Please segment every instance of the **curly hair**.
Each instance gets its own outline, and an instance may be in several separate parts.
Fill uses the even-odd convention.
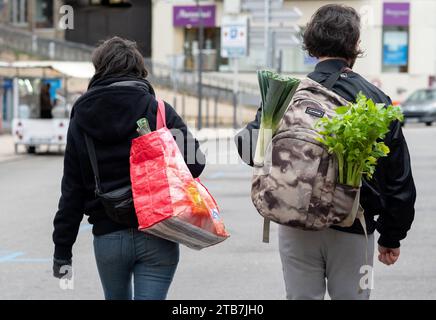
[[[145,67],[144,59],[139,51],[135,42],[131,41],[115,36],[101,43],[93,52],[92,57],[92,61],[95,68],[95,78],[102,78],[110,76],[115,77],[131,75],[141,78],[147,78],[148,73]]]
[[[363,51],[359,49],[358,44],[360,37],[360,16],[354,8],[342,5],[329,4],[318,9],[309,22],[303,34],[303,48],[308,52],[310,56],[318,58],[323,57],[338,57],[347,59],[355,59],[362,55]]]

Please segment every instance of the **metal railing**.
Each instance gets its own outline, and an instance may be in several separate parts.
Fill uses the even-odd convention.
[[[94,47],[78,43],[60,40],[41,37],[28,31],[18,29],[5,25],[0,25],[0,45],[38,57],[52,60],[69,61],[90,61],[92,52]],[[235,109],[241,105],[257,107],[259,102],[259,91],[257,85],[253,83],[241,81],[238,82],[238,93],[233,92],[233,78],[215,73],[204,72],[202,78],[204,103],[208,105],[210,101],[226,103],[232,105]],[[149,73],[149,79],[155,86],[161,86],[174,92],[174,100],[176,100],[176,95],[182,95],[184,101],[185,96],[197,97],[198,77],[196,72],[175,68],[169,64],[154,61],[150,58],[146,58],[145,63]]]
[[[0,25],[0,45],[15,50],[23,52],[43,58],[47,58],[52,60],[73,61],[89,61],[92,53],[93,47],[87,45],[66,41],[41,37],[30,32],[4,25]]]
[[[203,91],[203,96],[211,98],[217,98],[221,101],[229,102],[233,104],[236,100],[238,104],[253,106],[258,106],[259,96],[259,91],[258,87],[255,83],[240,81],[238,83],[238,89],[237,98],[235,101],[235,94],[233,90],[233,80],[227,76],[221,76],[214,73],[204,72],[202,77]],[[176,68],[164,63],[156,62],[151,59],[145,59],[146,66],[149,72],[149,78],[152,83],[163,86],[172,90],[177,93],[186,94],[193,96],[197,96],[198,77],[196,72],[188,71]]]

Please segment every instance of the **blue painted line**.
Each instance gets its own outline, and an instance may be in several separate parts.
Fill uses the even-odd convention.
[[[207,179],[215,179],[220,178],[225,176],[225,173],[222,171],[217,171],[219,172],[212,173],[212,174],[207,176]]]
[[[92,225],[90,224],[83,224],[85,225],[81,225],[79,229],[79,233],[85,231],[92,229]]]
[[[16,257],[24,255],[24,253],[22,252],[13,252],[13,253],[0,257],[0,263],[14,261]]]
[[[15,259],[7,262],[11,262],[28,263],[41,263],[52,262],[52,259],[46,258],[48,259],[35,258],[37,259],[27,258],[18,259]]]
[[[9,253],[8,251],[3,250],[1,251],[0,252],[0,263],[44,263],[51,262],[53,258],[17,258],[26,254],[23,252],[13,252]],[[82,224],[79,229],[79,233],[85,231],[92,229],[92,225],[90,224]]]

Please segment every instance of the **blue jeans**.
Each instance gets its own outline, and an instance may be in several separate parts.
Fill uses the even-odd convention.
[[[104,292],[105,300],[131,300],[134,292],[134,300],[161,300],[165,299],[179,261],[179,244],[133,229],[123,230],[99,236],[94,236],[94,249],[97,266]],[[132,287],[132,275],[133,277],[133,290]]]

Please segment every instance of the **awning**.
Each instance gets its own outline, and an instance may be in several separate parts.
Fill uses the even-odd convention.
[[[15,69],[20,71],[24,69],[49,69],[53,70],[62,75],[67,77],[89,79],[94,75],[95,70],[91,62],[75,62],[53,61],[22,61],[10,62],[0,61],[0,75],[7,76],[11,76],[11,70]],[[1,72],[1,69],[10,69],[7,73]],[[21,72],[18,74],[23,75]]]

